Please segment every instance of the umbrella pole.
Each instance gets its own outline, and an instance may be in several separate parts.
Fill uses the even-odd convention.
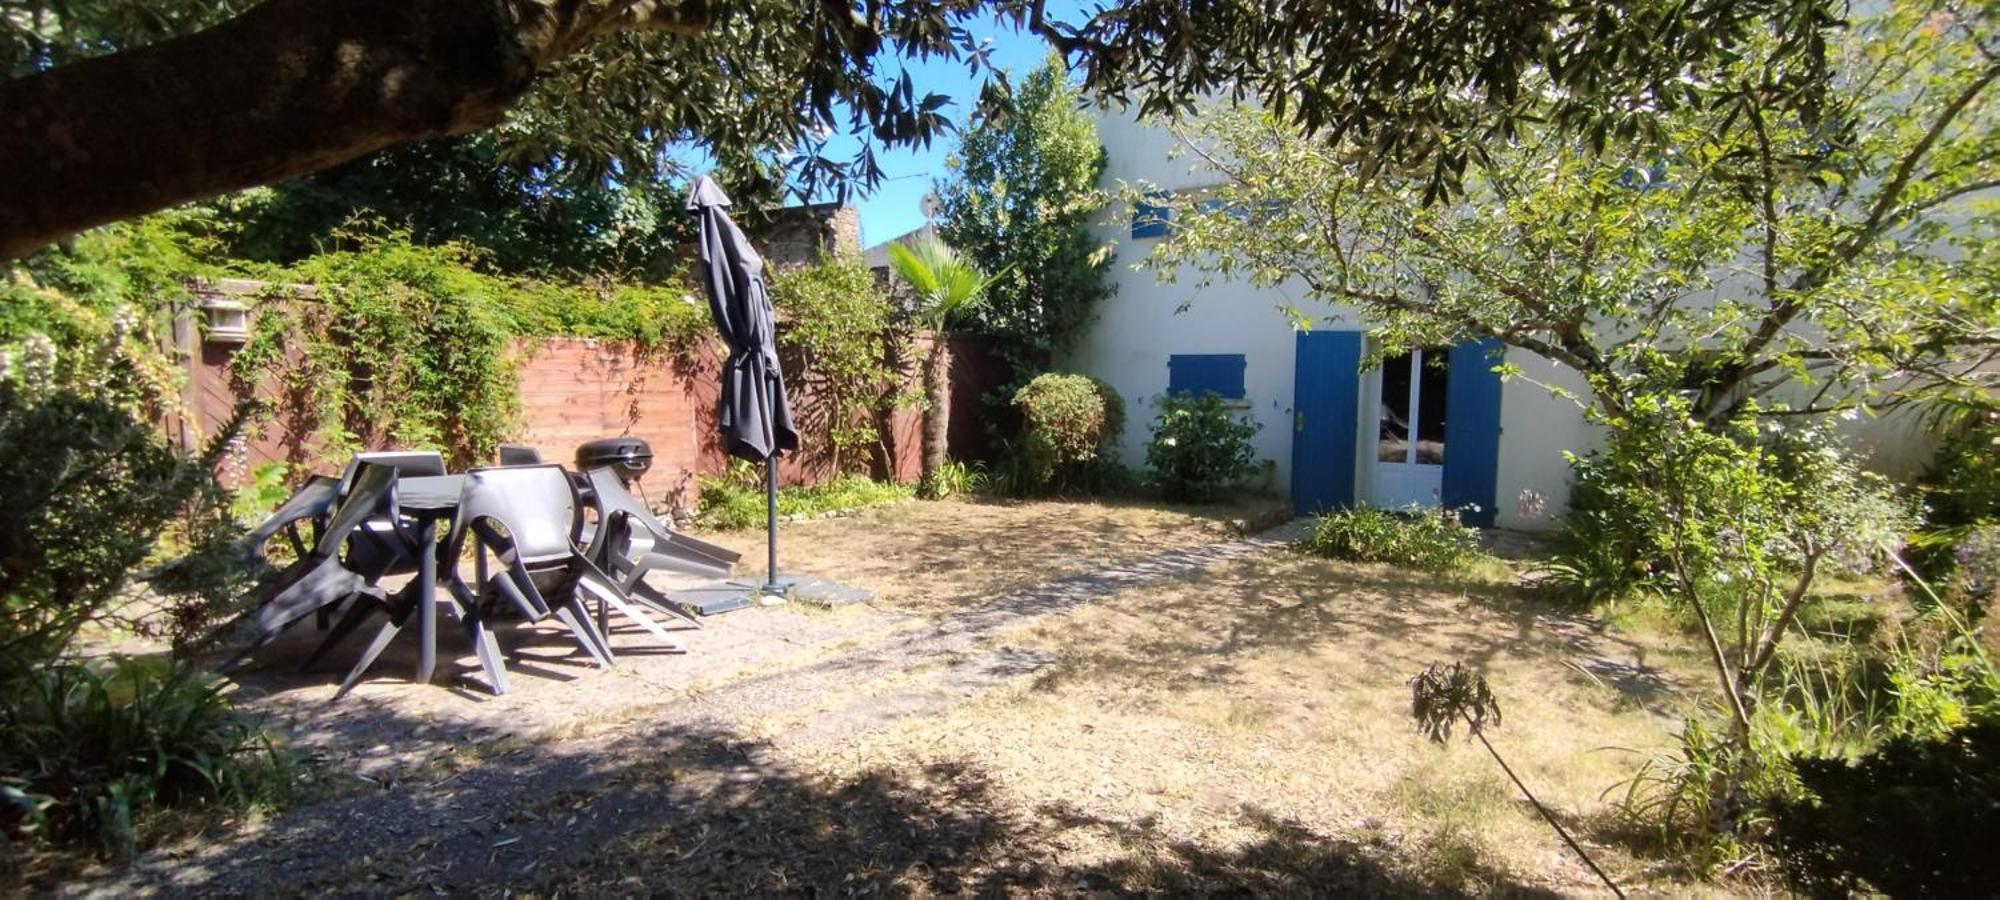
[[[775,449],[767,457],[766,463],[767,501],[767,576],[765,591],[769,594],[782,594],[777,581],[777,483],[778,479],[776,467],[777,453]]]

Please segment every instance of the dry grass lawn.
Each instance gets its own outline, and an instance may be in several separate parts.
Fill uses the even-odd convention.
[[[1603,889],[1526,804],[1478,744],[1429,745],[1410,724],[1408,678],[1431,662],[1460,660],[1485,672],[1504,707],[1505,722],[1491,737],[1519,773],[1626,886],[1657,893],[1704,893],[1620,844],[1612,787],[1631,775],[1644,755],[1666,748],[1702,677],[1691,653],[1624,641],[1583,619],[1560,615],[1493,581],[1445,579],[1274,552],[1214,567],[1166,588],[1131,591],[1067,616],[1035,622],[1004,638],[1010,649],[1054,655],[1053,667],[935,717],[912,719],[860,740],[801,752],[781,789],[721,801],[714,814],[759,837],[731,850],[727,864],[704,867],[699,835],[673,828],[626,842],[605,864],[629,885],[753,891],[856,883],[916,893],[987,890],[1344,893],[1597,893]],[[557,880],[564,887],[609,887],[586,873]]]
[[[910,502],[866,509],[844,517],[779,525],[780,571],[815,575],[877,591],[879,608],[930,615],[946,613],[988,600],[1006,591],[1113,563],[1235,536],[1231,521],[1270,514],[1277,501],[1253,499],[1206,506],[1165,507],[1130,501],[1004,501],[955,499],[939,502]],[[741,572],[762,573],[765,548],[761,530],[734,530],[700,535],[744,554]]]

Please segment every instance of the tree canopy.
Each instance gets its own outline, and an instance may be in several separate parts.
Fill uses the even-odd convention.
[[[291,265],[321,251],[353,248],[355,237],[377,237],[401,231],[421,244],[463,243],[479,250],[482,267],[511,274],[664,278],[676,269],[693,224],[683,213],[684,181],[666,176],[611,181],[573,178],[506,159],[498,137],[489,132],[399,146],[310,176],[230,195],[212,203],[221,250],[237,259]]]
[[[581,178],[611,178],[671,165],[686,144],[746,182],[783,180],[803,193],[878,178],[877,148],[930,141],[948,127],[946,96],[919,92],[895,60],[941,56],[984,67],[986,51],[965,26],[992,17],[1048,38],[1083,74],[1086,90],[1172,110],[1218,88],[1253,95],[1312,130],[1369,137],[1398,164],[1430,164],[1443,187],[1479,157],[1480,140],[1543,117],[1594,137],[1631,129],[1641,110],[1678,101],[1751,35],[1780,35],[1776,84],[1808,106],[1826,31],[1838,24],[1838,5],[1818,0],[1646,0],[1618,5],[1455,0],[1291,6],[1135,0],[1069,23],[1048,18],[1040,0],[815,2],[761,0],[286,0],[8,0],[0,5],[0,118],[11,126],[0,138],[0,258],[15,258],[82,229],[181,203],[312,173],[395,145],[498,128],[510,156]],[[827,151],[839,134],[863,138],[854,156],[834,160]],[[1548,72],[1549,87],[1523,88],[1530,72]]]
[[[1895,405],[1918,395],[1991,396],[2000,379],[2000,218],[1993,198],[2000,179],[2000,56],[1991,49],[1992,12],[1906,1],[1860,23],[1827,48],[1828,86],[1811,114],[1759,90],[1787,51],[1780,39],[1754,41],[1717,78],[1709,103],[1650,111],[1647,126],[1593,154],[1580,152],[1575,136],[1555,127],[1527,129],[1486,149],[1493,163],[1475,171],[1456,202],[1431,202],[1427,174],[1374,170],[1365,139],[1330,142],[1309,137],[1268,110],[1218,106],[1183,131],[1189,146],[1226,177],[1214,195],[1177,197],[1173,235],[1154,249],[1151,262],[1169,276],[1188,265],[1205,277],[1242,276],[1265,284],[1297,279],[1316,300],[1357,308],[1374,324],[1388,351],[1487,335],[1569,367],[1589,379],[1598,405],[1613,414],[1637,390],[1691,391],[1698,414],[1719,423],[1749,405],[1796,414]]]
[[[1063,348],[1090,319],[1095,304],[1111,292],[1104,278],[1111,254],[1093,238],[1089,221],[1106,200],[1097,183],[1105,165],[1105,153],[1079,91],[1067,84],[1067,70],[1060,57],[1052,57],[1025,78],[1016,94],[970,124],[949,163],[950,177],[937,183],[942,238],[996,278],[987,301],[977,312],[976,328],[1000,340],[999,349],[1022,381],[1045,368],[1052,353]]]

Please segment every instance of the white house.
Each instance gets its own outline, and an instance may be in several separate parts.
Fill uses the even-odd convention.
[[[1543,385],[1583,388],[1576,373],[1524,351],[1505,349],[1504,360],[1519,366],[1528,378],[1503,381],[1492,371],[1502,349],[1481,344],[1447,348],[1389,361],[1373,371],[1358,372],[1367,326],[1352,309],[1313,302],[1302,285],[1259,288],[1235,281],[1197,287],[1194,272],[1174,284],[1161,284],[1152,271],[1137,266],[1172,224],[1114,202],[1099,221],[1100,236],[1117,247],[1111,277],[1118,287],[1061,367],[1101,378],[1125,397],[1129,423],[1118,450],[1127,464],[1142,465],[1158,398],[1171,390],[1216,390],[1240,405],[1260,428],[1254,440],[1258,455],[1275,463],[1275,488],[1303,512],[1343,505],[1478,507],[1472,522],[1532,530],[1552,528],[1567,503],[1570,471],[1562,452],[1594,450],[1597,435],[1574,403],[1553,397]],[[1173,159],[1174,135],[1114,110],[1099,116],[1099,136],[1109,155],[1103,185],[1148,184],[1176,193],[1214,186],[1219,177],[1192,167],[1192,154]],[[1906,416],[1852,425],[1853,446],[1877,469],[1906,476],[1928,455],[1928,441]],[[1528,516],[1521,499],[1528,491],[1544,499],[1546,513]],[[1286,307],[1302,310],[1311,320],[1310,330],[1295,329]]]

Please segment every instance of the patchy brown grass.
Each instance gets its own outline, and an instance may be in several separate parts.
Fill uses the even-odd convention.
[[[695,820],[726,819],[751,838],[723,871],[673,862],[703,835],[692,824],[638,836],[608,855],[605,866],[633,885],[708,891],[887,888],[898,892],[1069,891],[1352,893],[1596,893],[1602,890],[1476,744],[1430,745],[1411,726],[1407,679],[1432,661],[1461,660],[1487,675],[1507,716],[1491,737],[1510,763],[1624,885],[1655,893],[1703,893],[1617,845],[1612,786],[1631,775],[1643,754],[1664,748],[1701,682],[1698,657],[1620,638],[1583,619],[1559,615],[1488,579],[1451,580],[1276,552],[1220,565],[1167,587],[1127,592],[1069,615],[1030,623],[1000,640],[1009,646],[1056,655],[1055,666],[933,718],[910,720],[861,740],[795,751],[796,773],[768,797],[733,799]],[[571,889],[611,886],[588,873],[569,873],[554,883]]]
[[[939,719],[919,722],[821,761],[831,772],[856,764],[895,768],[955,765],[984,773],[1006,804],[1031,816],[1050,832],[1057,867],[1087,869],[1138,858],[1144,877],[1124,889],[1173,889],[1187,871],[1170,871],[1183,848],[1200,848],[1204,857],[1232,856],[1271,839],[1271,822],[1283,823],[1296,841],[1354,848],[1395,883],[1451,890],[1592,891],[1595,882],[1475,744],[1429,745],[1411,727],[1407,679],[1432,661],[1463,660],[1485,673],[1501,700],[1507,720],[1491,738],[1537,794],[1585,832],[1610,823],[1614,810],[1602,792],[1631,774],[1639,756],[1667,745],[1687,699],[1679,685],[1697,684],[1699,660],[1598,634],[1587,621],[1548,614],[1500,589],[1279,554],[1218,566],[1168,590],[1132,592],[1065,618],[1033,624],[1014,637],[1025,647],[1060,654],[1059,666],[1017,689],[981,699]],[[1653,877],[1642,862],[1599,843],[1600,863],[1637,885]],[[1227,877],[1209,888],[1251,887]]]
[[[1166,507],[1129,501],[1082,502],[956,500],[911,502],[862,510],[851,516],[779,525],[779,570],[817,576],[877,591],[877,605],[890,610],[935,615],[981,603],[1009,590],[1114,563],[1233,536],[1232,520],[1268,514],[1278,502],[1257,499],[1205,506]],[[759,530],[739,530],[702,535],[743,554],[742,573],[762,572],[765,540]]]

